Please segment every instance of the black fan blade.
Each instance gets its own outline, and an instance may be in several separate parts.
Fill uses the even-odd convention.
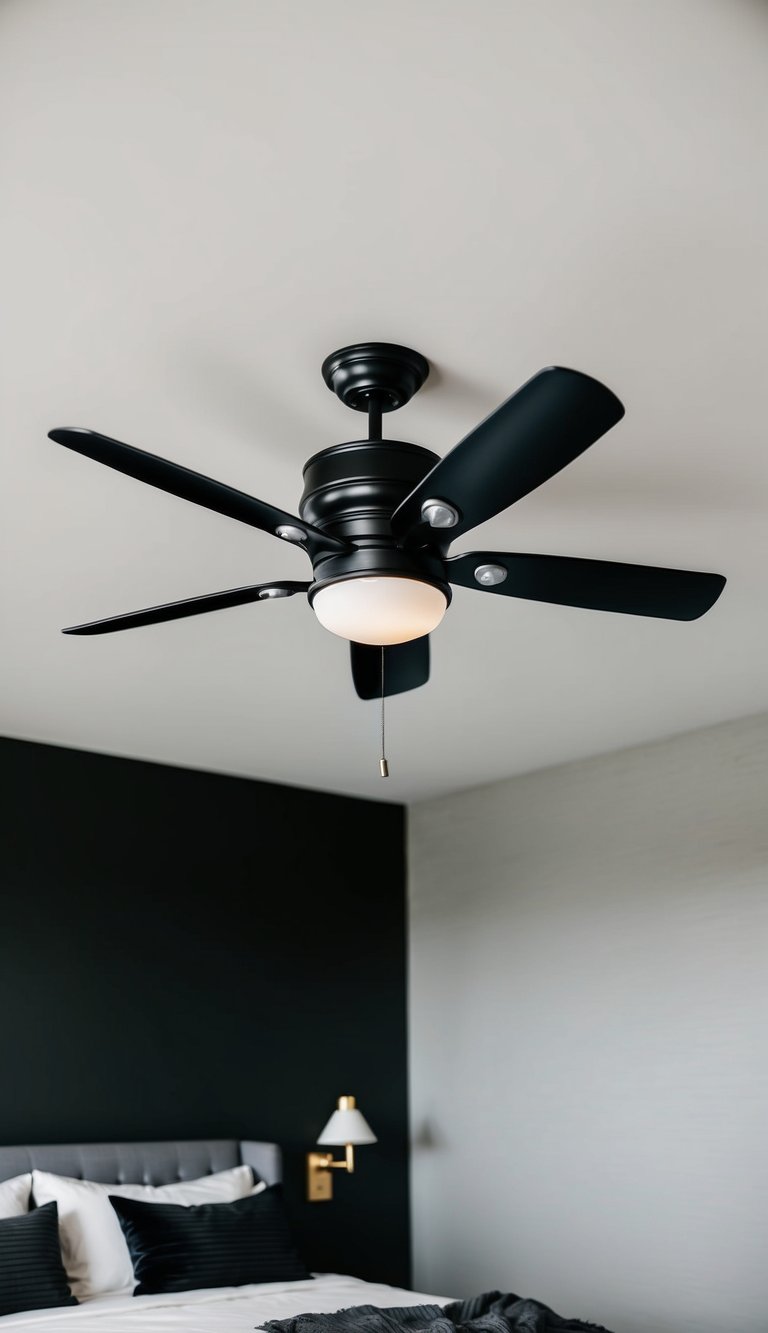
[[[408,642],[384,647],[384,693],[386,697],[417,688],[429,681],[430,659],[429,636],[424,636]],[[359,698],[366,700],[380,698],[382,693],[382,648],[353,642],[350,644],[353,681]]]
[[[70,449],[138,480],[214,511],[275,535],[280,525],[300,530],[304,535],[303,543],[313,560],[323,555],[348,552],[352,548],[346,543],[275,507],[189,469],[85,428],[57,428],[49,431],[49,438]]]
[[[394,513],[391,527],[397,540],[418,544],[449,542],[521,499],[571,462],[621,419],[625,410],[617,397],[598,381],[577,371],[552,366],[539,372],[437,463]],[[447,502],[458,511],[458,523],[450,528],[433,528],[421,519],[421,506],[431,498]]]
[[[718,574],[555,556],[498,552],[473,552],[446,559],[445,568],[451,583],[500,595],[570,606],[685,621],[695,620],[709,610],[722,592],[726,579]],[[507,571],[501,582],[483,583],[483,567],[487,567],[484,578],[494,577],[489,571]]]
[[[98,635],[131,628],[160,623],[255,602],[292,596],[299,592],[306,592],[311,585],[307,582],[281,581],[243,587],[161,605],[64,629],[62,633],[74,635]]]

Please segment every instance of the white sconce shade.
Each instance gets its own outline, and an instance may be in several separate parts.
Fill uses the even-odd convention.
[[[320,1146],[344,1146],[350,1144],[356,1146],[375,1144],[377,1139],[361,1112],[354,1105],[354,1098],[339,1098],[340,1103],[353,1102],[352,1106],[341,1106],[332,1114],[317,1141]]]
[[[313,598],[312,605],[319,622],[331,632],[354,642],[377,646],[390,645],[410,641],[428,634],[440,624],[447,606],[446,596],[438,587],[417,579],[398,576],[349,578],[320,588]]]

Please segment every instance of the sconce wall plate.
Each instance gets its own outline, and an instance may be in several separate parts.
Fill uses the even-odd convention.
[[[309,1152],[307,1156],[307,1199],[311,1202],[331,1201],[333,1195],[333,1180],[331,1168],[332,1154],[320,1152]]]

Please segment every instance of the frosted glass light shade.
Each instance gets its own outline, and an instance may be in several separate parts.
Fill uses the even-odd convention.
[[[319,622],[331,632],[352,641],[375,646],[401,643],[422,637],[436,628],[443,618],[447,605],[446,597],[439,588],[416,579],[397,576],[352,578],[329,585],[315,593],[312,604]]]
[[[376,1143],[377,1139],[361,1112],[356,1109],[337,1109],[332,1115],[317,1141],[318,1145],[325,1146],[363,1145]]]

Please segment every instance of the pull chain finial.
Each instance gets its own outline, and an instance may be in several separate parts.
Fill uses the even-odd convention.
[[[381,650],[381,755],[379,763],[381,777],[386,779],[389,775],[389,771],[388,762],[385,753],[385,650],[383,645]]]

